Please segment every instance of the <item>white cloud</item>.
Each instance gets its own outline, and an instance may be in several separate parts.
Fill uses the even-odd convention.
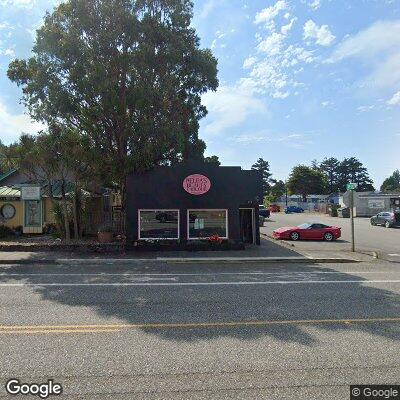
[[[238,143],[244,145],[249,145],[264,142],[276,143],[290,147],[299,148],[303,148],[307,145],[313,145],[312,136],[314,135],[299,133],[273,134],[266,132],[259,132],[261,133],[243,134],[236,136],[232,139],[235,143]]]
[[[200,13],[200,18],[204,19],[208,17],[213,10],[214,10],[218,3],[218,1],[216,0],[208,0],[203,7]],[[27,0],[26,0],[24,1],[29,1]],[[23,1],[25,0],[21,0]]]
[[[310,19],[305,23],[304,27],[304,31],[303,35],[305,40],[310,39],[314,39],[316,43],[322,46],[328,46],[332,44],[335,39],[335,37],[329,29],[328,25],[318,26],[314,21]]]
[[[389,100],[388,100],[387,104],[390,105],[400,105],[400,91],[398,91],[398,92],[394,94],[392,98]]]
[[[352,58],[361,60],[371,71],[370,75],[366,77],[361,86],[365,87],[367,86],[387,88],[400,84],[400,20],[393,20],[391,21],[379,21],[365,29],[352,36],[347,37],[335,50],[326,62],[333,63]]]
[[[290,22],[288,24],[281,27],[281,32],[283,35],[287,35],[289,33],[293,26],[295,21],[298,19],[296,18],[292,18]]]
[[[18,139],[21,133],[28,133],[32,134],[36,133],[40,130],[44,129],[44,125],[32,121],[30,117],[24,114],[12,114],[0,98],[0,113],[1,139],[4,143],[8,143]]]
[[[379,21],[375,23],[368,28],[356,34],[345,39],[335,50],[329,60],[331,62],[335,62],[352,57],[357,57],[370,59],[383,53],[390,52],[398,50],[400,43],[400,20],[393,21]]]
[[[255,19],[255,23],[258,24],[264,23],[267,25],[276,17],[278,16],[281,11],[285,10],[288,6],[285,0],[278,0],[275,5],[268,7],[257,13]]]
[[[322,107],[324,107],[324,108],[333,106],[335,104],[331,101],[328,100],[326,101],[321,102]]]
[[[243,66],[244,69],[248,69],[252,67],[257,61],[257,58],[255,57],[249,57],[244,61]]]
[[[320,8],[321,4],[321,0],[314,0],[310,2],[309,5],[313,10],[318,10],[316,9]]]
[[[271,25],[271,21],[283,10],[289,7],[285,1],[280,2],[278,1],[275,5],[267,8],[260,12],[256,16],[256,23],[265,22],[264,31],[260,30],[256,35],[257,44],[256,49],[257,55],[251,55],[245,61],[243,67],[250,70],[249,75],[245,80],[258,94],[265,94],[276,99],[284,99],[289,97],[295,87],[304,86],[304,84],[293,77],[303,70],[300,64],[309,64],[317,59],[312,52],[295,43],[289,44],[289,34],[297,18],[295,17],[290,19],[290,13],[285,14],[285,24],[281,26],[279,30],[275,28],[275,23]]]
[[[233,86],[222,86],[215,92],[209,92],[203,95],[202,99],[209,112],[206,121],[204,132],[208,135],[217,135],[230,128],[240,126],[250,115],[255,113],[266,112],[265,104],[261,100],[257,98],[255,93],[251,86],[246,84],[246,82],[240,82]]]
[[[4,50],[1,50],[0,48],[0,55],[6,56],[9,57],[15,57],[15,53],[13,49],[8,48]]]
[[[266,53],[267,55],[272,56],[279,54],[281,52],[283,43],[285,36],[282,34],[275,32],[265,38],[258,44],[257,49],[262,52]]]
[[[7,29],[13,29],[13,27],[7,22],[3,22],[1,23],[0,24],[0,30]]]
[[[377,107],[374,105],[371,105],[367,106],[359,106],[357,109],[358,111],[362,113],[364,112],[368,112],[373,110]]]
[[[0,0],[0,6],[10,6],[23,7],[32,8],[36,0]]]

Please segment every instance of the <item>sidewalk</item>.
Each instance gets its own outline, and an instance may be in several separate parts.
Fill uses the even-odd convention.
[[[309,251],[305,252],[292,249],[287,244],[283,244],[263,237],[261,246],[249,246],[246,250],[240,251],[193,252],[184,251],[158,252],[128,252],[121,254],[98,254],[84,253],[48,252],[0,252],[0,264],[22,264],[81,263],[83,264],[88,262],[92,263],[113,262],[149,262],[153,261],[168,262],[232,262],[256,262],[271,263],[284,262],[288,263],[335,262],[348,262],[371,261],[372,257],[366,255],[340,252],[326,252]]]

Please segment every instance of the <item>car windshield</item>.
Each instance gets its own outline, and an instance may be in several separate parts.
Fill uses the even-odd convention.
[[[297,226],[299,227],[297,228],[306,229],[307,229],[311,227],[311,224],[309,223],[305,223]]]

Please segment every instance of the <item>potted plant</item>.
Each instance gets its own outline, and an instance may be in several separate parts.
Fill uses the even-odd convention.
[[[103,224],[98,230],[98,241],[101,243],[111,243],[113,240],[113,233],[112,226],[108,224]]]

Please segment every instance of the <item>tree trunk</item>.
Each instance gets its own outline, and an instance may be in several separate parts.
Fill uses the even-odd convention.
[[[53,186],[51,182],[49,180],[48,184],[49,190],[49,198],[52,205],[53,210],[52,210],[54,214],[55,204],[56,204],[53,193]],[[56,217],[55,219],[55,224],[58,232],[62,233],[62,225],[61,227],[60,222]]]
[[[61,186],[62,204],[62,209],[64,217],[64,218],[65,238],[66,242],[70,242],[71,239],[69,222],[68,213],[67,201],[65,193],[65,182],[63,182]]]
[[[73,213],[74,233],[74,238],[79,240],[80,236],[78,220],[78,199],[79,187],[76,188],[73,199]]]

